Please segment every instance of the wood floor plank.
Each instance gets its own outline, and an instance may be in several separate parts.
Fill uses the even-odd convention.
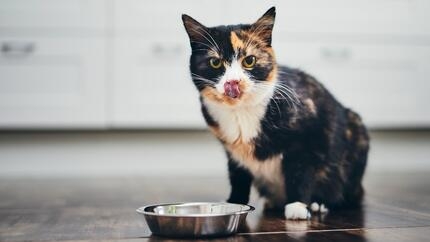
[[[430,179],[428,173],[410,172],[408,173],[387,173],[367,174],[364,180],[366,188],[366,192],[370,200],[379,202],[380,203],[418,212],[430,214]]]
[[[360,242],[388,242],[425,242],[429,241],[430,235],[430,227],[410,227],[408,228],[392,228],[370,229],[334,230],[329,231],[295,232],[269,233],[249,234],[244,235],[242,234],[222,238],[196,239],[172,239],[160,237],[140,238],[123,239],[119,240],[115,239],[99,240],[65,240],[62,242],[99,242],[103,241],[108,242],[164,242],[168,241],[173,242],[248,242],[276,242],[280,241],[291,242],[330,242],[337,241]],[[42,242],[54,242],[50,240],[45,241],[39,241]]]
[[[179,201],[222,201],[228,191],[228,185],[224,178],[181,178],[179,183],[177,178],[150,178],[89,178],[85,179],[18,180],[8,179],[0,180],[0,241],[56,241],[97,240],[162,241],[161,238],[152,237],[144,218],[135,212],[136,208],[145,204]],[[286,221],[281,214],[265,214],[262,210],[262,201],[254,198],[252,202],[258,209],[247,218],[247,226],[240,231],[241,236],[226,238],[226,241],[269,241],[273,238],[280,239],[286,238],[286,241],[316,241],[316,236],[322,241],[325,235],[329,238],[347,238],[358,241],[382,241],[383,233],[375,232],[379,229],[386,230],[388,235],[397,229],[405,232],[398,238],[406,239],[408,234],[419,241],[423,233],[429,237],[427,230],[422,233],[423,228],[430,228],[430,216],[424,202],[415,211],[414,202],[427,198],[429,192],[427,187],[430,175],[406,175],[399,190],[387,189],[390,179],[395,179],[400,176],[383,177],[385,182],[369,179],[367,186],[372,186],[367,195],[365,204],[362,210],[358,210],[331,212],[323,216],[313,216],[309,221]],[[355,231],[366,234],[366,240],[360,240]],[[306,234],[306,239],[296,238],[299,234]],[[312,235],[316,231],[325,231],[318,235]],[[410,231],[419,231],[417,235]],[[394,181],[390,184],[399,184]]]

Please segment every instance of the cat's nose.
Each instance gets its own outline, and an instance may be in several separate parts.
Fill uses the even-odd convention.
[[[239,80],[230,80],[226,82],[225,81],[224,88],[224,94],[232,98],[236,98],[240,96]]]

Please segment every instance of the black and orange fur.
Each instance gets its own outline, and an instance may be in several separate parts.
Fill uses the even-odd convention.
[[[190,60],[190,68],[194,82],[201,95],[202,112],[210,129],[224,146],[227,153],[231,192],[228,202],[248,203],[251,185],[255,184],[261,196],[273,197],[267,184],[256,181],[248,168],[238,161],[238,158],[255,162],[264,162],[277,154],[282,154],[282,172],[284,176],[285,198],[283,205],[297,201],[307,204],[314,202],[323,203],[329,208],[358,206],[364,193],[361,182],[366,165],[369,142],[367,131],[360,118],[356,113],[340,104],[321,83],[311,76],[300,70],[277,65],[271,43],[272,39],[272,31],[276,10],[272,8],[254,24],[220,26],[209,28],[202,25],[187,15],[183,15],[184,24],[191,41],[192,54]],[[258,57],[259,63],[251,70],[246,70],[255,82],[276,82],[291,89],[293,97],[287,98],[279,92],[275,92],[267,105],[265,113],[261,119],[258,136],[247,142],[243,142],[240,138],[234,141],[229,141],[225,139],[217,121],[210,113],[203,100],[208,99],[229,106],[249,102],[253,96],[244,96],[237,100],[218,93],[209,81],[203,82],[197,76],[216,83],[225,70],[224,68],[214,70],[207,65],[207,60],[210,56],[217,55],[228,63],[237,50],[239,59],[250,53]],[[208,35],[221,49],[215,52],[211,47],[213,44]],[[204,39],[201,35],[202,31],[208,34]],[[253,43],[245,49],[245,44]]]

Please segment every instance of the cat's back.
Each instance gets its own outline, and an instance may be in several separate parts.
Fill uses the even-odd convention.
[[[369,147],[369,138],[367,130],[361,119],[360,115],[351,109],[342,105],[328,89],[314,77],[301,70],[283,66],[279,67],[278,81],[279,85],[286,86],[290,88],[298,100],[295,111],[291,112],[293,115],[289,116],[288,124],[288,128],[306,129],[315,132],[313,128],[318,127],[322,129],[331,131],[325,138],[334,144],[334,140],[339,140],[335,137],[344,137],[340,140],[345,140],[349,143],[348,147],[353,147],[354,152],[366,153]],[[290,104],[286,106],[291,110]]]

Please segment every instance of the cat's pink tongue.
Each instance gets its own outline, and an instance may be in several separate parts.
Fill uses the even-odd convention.
[[[226,95],[232,98],[236,98],[239,97],[240,93],[239,85],[239,81],[237,80],[230,80],[232,81],[227,81],[224,85],[224,91],[225,95]]]

